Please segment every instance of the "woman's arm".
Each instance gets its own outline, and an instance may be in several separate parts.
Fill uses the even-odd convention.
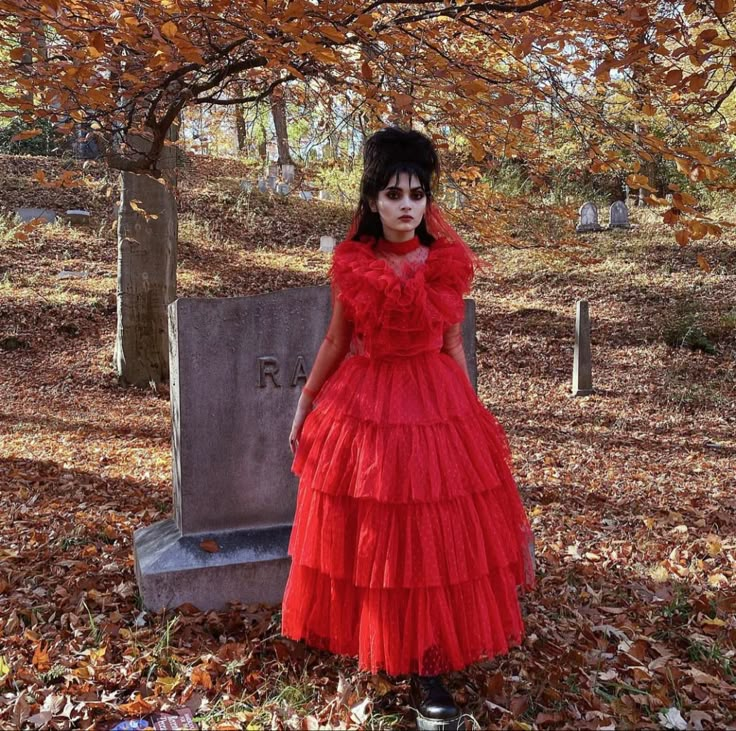
[[[337,298],[338,290],[333,283],[332,292],[332,316],[326,333],[299,400],[305,399],[311,404],[324,383],[335,370],[348,352],[353,332],[353,323],[346,318],[343,304]]]
[[[456,323],[447,327],[443,334],[443,345],[441,350],[449,355],[455,360],[465,373],[468,378],[469,382],[471,381],[462,342],[462,336],[461,323]]]
[[[303,424],[312,407],[313,401],[323,384],[336,369],[347,353],[352,336],[353,324],[346,318],[343,305],[337,298],[337,290],[333,283],[332,296],[332,314],[330,323],[306,383],[300,396],[289,437],[289,442],[292,453],[296,452]]]

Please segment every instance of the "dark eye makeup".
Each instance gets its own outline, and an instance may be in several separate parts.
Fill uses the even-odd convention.
[[[395,199],[400,196],[404,192],[401,188],[394,186],[390,186],[392,187],[387,187],[384,191],[389,199]],[[420,200],[425,197],[425,191],[420,187],[416,187],[411,190],[411,194],[415,199]]]

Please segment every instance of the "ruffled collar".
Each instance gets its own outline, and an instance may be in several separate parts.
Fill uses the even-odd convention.
[[[420,246],[420,241],[418,236],[414,236],[413,238],[402,242],[391,242],[382,237],[379,238],[376,244],[376,250],[383,253],[400,254],[398,255],[405,254],[416,249]]]
[[[347,239],[338,244],[336,251],[340,250],[342,255],[357,257],[363,261],[365,266],[374,271],[384,272],[391,279],[395,279],[397,283],[407,284],[421,274],[427,279],[432,279],[441,276],[446,267],[446,252],[453,252],[455,258],[461,255],[460,248],[448,239],[441,237],[437,238],[431,245],[424,265],[415,269],[413,275],[407,279],[401,280],[385,258],[377,255],[375,245],[370,245],[375,241],[363,236],[361,239]]]

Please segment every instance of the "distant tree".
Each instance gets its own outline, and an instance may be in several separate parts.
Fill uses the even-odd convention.
[[[275,130],[278,153],[278,164],[284,165],[293,163],[289,146],[288,128],[286,104],[286,100],[284,86],[274,88],[270,96],[271,112]]]

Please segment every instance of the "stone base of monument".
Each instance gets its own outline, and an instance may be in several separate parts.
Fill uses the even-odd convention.
[[[189,603],[203,610],[221,610],[227,607],[228,602],[276,604],[281,602],[290,566],[290,558],[287,552],[291,526],[283,526],[182,536],[172,518],[136,530],[134,534],[135,571],[144,606],[153,612]],[[201,547],[204,540],[210,551]]]

